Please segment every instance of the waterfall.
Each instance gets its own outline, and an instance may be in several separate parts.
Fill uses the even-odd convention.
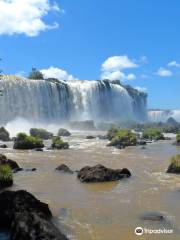
[[[134,93],[120,84],[112,83],[108,81],[86,81],[88,80],[80,81],[75,80],[73,81],[65,81],[31,80],[14,76],[3,76],[0,80],[0,89],[2,93],[0,97],[0,123],[6,123],[18,117],[33,121],[59,122],[79,120],[86,120],[91,119],[97,121],[144,120],[146,117],[146,96],[140,96],[136,89]]]
[[[166,122],[170,117],[174,118],[177,122],[180,122],[180,110],[149,110],[148,113],[148,117],[149,121],[154,122]]]

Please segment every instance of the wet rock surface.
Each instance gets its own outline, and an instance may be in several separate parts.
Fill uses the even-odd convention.
[[[56,170],[61,171],[61,172],[73,174],[73,172],[67,165],[63,164],[62,164],[55,169]]]
[[[11,237],[11,239],[16,240],[42,240],[40,239],[47,240],[67,240],[66,236],[59,231],[51,221],[52,214],[47,204],[41,202],[29,193],[23,190],[13,192],[11,191],[5,191],[0,194],[0,227],[3,228],[9,229]]]
[[[87,166],[82,168],[78,173],[78,179],[82,182],[99,182],[114,181],[119,180],[123,178],[127,178],[131,176],[131,174],[129,170],[125,168],[121,169],[116,169],[116,170],[104,167],[105,166],[98,164],[100,165],[92,166],[94,167]]]

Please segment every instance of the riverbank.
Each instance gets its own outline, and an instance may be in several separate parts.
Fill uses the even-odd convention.
[[[10,189],[14,190],[25,189],[30,192],[42,201],[48,203],[55,217],[54,221],[64,232],[70,239],[85,240],[116,240],[120,238],[128,240],[133,240],[137,238],[133,231],[137,226],[156,227],[173,227],[174,233],[172,237],[159,235],[157,239],[173,239],[178,240],[180,228],[179,203],[179,197],[180,177],[177,175],[167,174],[166,171],[169,164],[169,160],[172,155],[180,153],[180,147],[172,145],[173,140],[168,140],[156,142],[149,144],[143,150],[141,146],[129,147],[120,150],[113,147],[107,147],[107,140],[93,139],[86,139],[86,135],[103,135],[103,132],[85,132],[77,133],[73,132],[72,136],[62,138],[70,143],[70,150],[36,152],[32,150],[28,151],[14,150],[12,148],[2,149],[1,152],[18,163],[22,168],[37,168],[36,172],[20,172],[14,175],[14,186]],[[92,165],[101,164],[114,169],[126,167],[132,172],[132,177],[117,182],[88,184],[83,184],[78,181],[75,174],[65,174],[55,171],[55,168],[64,163],[73,170],[78,170],[87,165],[94,166]],[[162,212],[168,220],[164,223],[144,221],[140,218],[141,214],[149,211]],[[153,239],[157,236],[148,235],[148,239]],[[12,147],[12,143],[7,143],[8,147]],[[50,141],[46,141],[46,145],[50,145]],[[147,239],[147,236],[145,236],[140,239]]]

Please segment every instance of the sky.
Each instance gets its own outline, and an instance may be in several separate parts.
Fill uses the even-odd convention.
[[[180,0],[137,0],[66,0],[0,0],[0,57],[2,60],[0,66],[4,74],[14,74],[27,76],[32,67],[36,67],[47,77],[55,77],[68,80],[74,79],[89,80],[103,79],[108,78],[111,80],[118,79],[124,84],[128,84],[136,88],[148,93],[148,108],[175,109],[180,109],[180,50],[179,46],[180,40]]]

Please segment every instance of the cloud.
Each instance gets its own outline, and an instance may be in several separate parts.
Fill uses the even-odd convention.
[[[176,61],[172,61],[168,63],[168,67],[180,67],[180,63],[177,63]]]
[[[123,71],[124,69],[135,68],[139,66],[132,60],[127,57],[129,56],[123,55],[121,56],[114,56],[110,57],[102,64],[101,69],[102,73],[101,74],[101,79],[118,80],[123,80],[121,81],[128,80],[133,80],[136,78],[135,74],[131,73],[129,74],[125,74]]]
[[[44,78],[56,78],[60,80],[77,80],[77,78],[76,78],[72,75],[68,74],[65,70],[51,66],[52,67],[47,68],[49,69],[44,69],[40,70],[44,76]]]
[[[102,70],[105,71],[114,71],[121,70],[129,68],[134,68],[139,66],[136,64],[125,55],[121,56],[117,56],[109,57],[102,65]]]
[[[135,89],[141,92],[147,92],[147,88],[143,87],[137,87],[139,86],[133,88],[135,88]]]
[[[161,69],[160,67],[157,73],[157,75],[161,76],[162,77],[169,77],[173,75],[173,73],[169,70],[161,67]]]
[[[0,35],[5,34],[9,35],[18,34],[24,34],[27,36],[33,37],[38,35],[41,31],[44,31],[50,29],[58,28],[59,24],[55,22],[51,25],[47,24],[43,19],[49,12],[54,11],[61,11],[59,7],[56,3],[51,4],[49,0],[0,0]]]

